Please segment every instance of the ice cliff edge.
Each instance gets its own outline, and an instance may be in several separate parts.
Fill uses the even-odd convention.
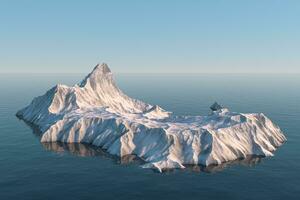
[[[286,139],[281,130],[269,119],[263,114],[246,114],[232,112],[216,103],[211,106],[212,112],[206,116],[176,116],[156,105],[151,105],[129,97],[122,92],[115,84],[111,70],[106,64],[98,64],[80,83],[72,87],[57,85],[41,96],[34,98],[31,104],[17,112],[18,117],[37,126],[42,133],[41,142],[89,143],[107,150],[111,154],[121,156],[134,154],[146,161],[145,167],[152,167],[161,171],[168,168],[183,168],[187,164],[199,164],[203,165],[218,164],[250,155],[267,156],[272,156],[274,152]]]

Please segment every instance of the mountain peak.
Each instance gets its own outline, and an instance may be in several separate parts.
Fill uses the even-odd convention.
[[[101,81],[104,77],[110,77],[111,71],[106,63],[101,63],[103,64],[98,64],[96,65],[91,73],[87,75],[79,85],[80,87],[84,87],[87,83],[88,82],[92,83],[94,85]]]
[[[103,73],[104,74],[112,72],[111,71],[106,63],[101,63],[103,64],[98,63],[94,68],[92,73],[96,71],[99,72]]]

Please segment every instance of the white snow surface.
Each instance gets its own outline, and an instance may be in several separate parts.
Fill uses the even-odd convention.
[[[213,111],[208,116],[176,116],[156,105],[151,105],[129,97],[122,92],[115,84],[112,73],[106,64],[98,64],[93,70],[80,84],[70,87],[63,85],[57,85],[41,96],[34,98],[30,105],[17,112],[17,116],[37,126],[42,133],[41,142],[88,143],[102,148],[111,154],[121,157],[132,153],[143,159],[146,163],[144,167],[156,168],[160,171],[170,168],[183,168],[186,164],[205,165],[218,164],[252,155],[265,156],[272,156],[274,152],[286,139],[281,130],[269,119],[263,114],[247,114],[231,112],[226,107]]]

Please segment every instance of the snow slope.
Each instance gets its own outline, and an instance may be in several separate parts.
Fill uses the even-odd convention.
[[[115,84],[112,73],[106,64],[96,65],[93,70],[80,84],[70,87],[63,85],[57,85],[41,96],[34,98],[30,105],[17,112],[17,116],[37,126],[42,132],[41,142],[89,143],[107,150],[111,154],[121,156],[132,154],[136,155],[148,163],[143,166],[155,168],[161,171],[168,168],[184,168],[184,164],[199,164],[203,165],[218,164],[240,158],[244,158],[248,155],[272,156],[274,152],[286,139],[280,129],[263,114],[246,114],[232,112],[216,104],[212,107],[212,113],[207,116],[176,116],[156,105],[151,105],[129,97],[122,92]]]

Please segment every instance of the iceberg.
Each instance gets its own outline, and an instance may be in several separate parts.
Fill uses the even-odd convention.
[[[156,105],[152,105],[129,97],[118,88],[114,81],[113,75],[106,63],[96,65],[92,72],[85,77],[80,83],[70,87],[59,84],[47,91],[44,95],[34,98],[28,106],[17,112],[17,117],[35,126],[41,131],[41,143],[61,142],[66,143],[86,143],[102,148],[110,154],[122,157],[133,154],[144,161],[143,168],[154,168],[161,172],[168,169],[177,168],[184,168],[189,165],[201,165],[205,166],[216,165],[242,158],[246,158],[250,155],[263,156],[273,156],[274,151],[285,142],[286,138],[278,126],[262,113],[252,113],[248,114],[233,112],[215,102],[211,107],[212,112],[205,116],[177,116]]]

